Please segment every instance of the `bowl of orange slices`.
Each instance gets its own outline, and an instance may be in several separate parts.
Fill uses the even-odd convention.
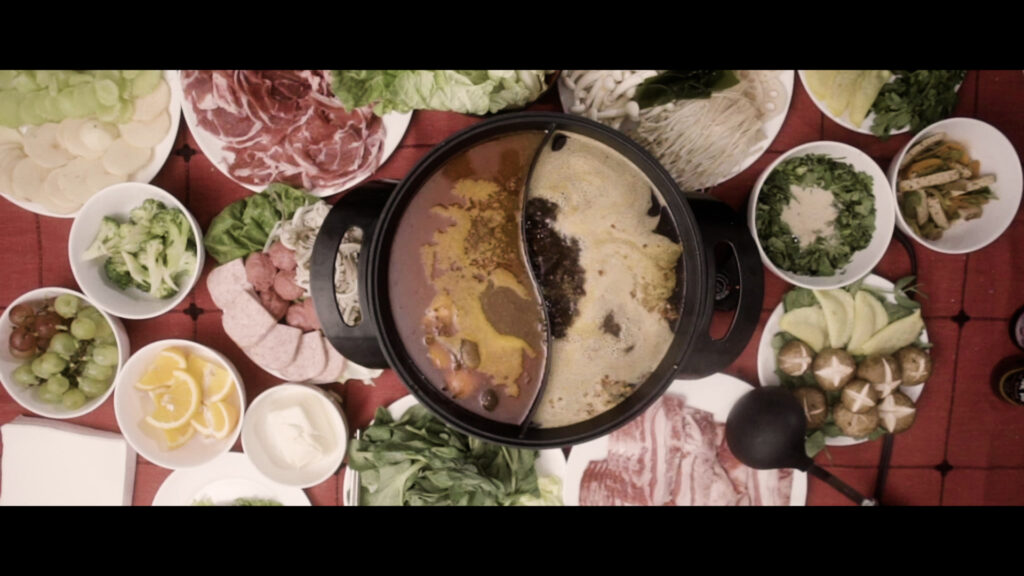
[[[115,415],[122,433],[131,446],[146,459],[165,468],[178,469],[202,465],[230,450],[239,437],[246,401],[244,386],[237,370],[227,358],[210,348],[188,340],[162,340],[150,344],[134,353],[125,364],[117,379],[114,396]]]

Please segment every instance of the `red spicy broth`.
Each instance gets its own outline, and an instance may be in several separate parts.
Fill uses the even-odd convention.
[[[534,403],[543,376],[547,353],[543,304],[528,271],[521,226],[524,187],[530,165],[545,135],[542,131],[524,131],[504,135],[476,144],[450,159],[426,181],[403,212],[393,239],[389,260],[389,298],[395,323],[404,346],[422,373],[437,387],[461,406],[483,417],[505,423],[522,424]]]

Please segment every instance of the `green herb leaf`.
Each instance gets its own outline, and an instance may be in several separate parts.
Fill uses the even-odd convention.
[[[787,292],[783,298],[783,303],[785,312],[804,307],[811,307],[817,305],[818,303],[811,290],[801,287],[797,287]]]
[[[805,441],[805,451],[808,457],[813,458],[822,450],[826,447],[826,438],[823,432],[820,430],[808,435]]]
[[[966,75],[966,70],[894,70],[894,80],[884,85],[872,105],[875,116],[871,129],[872,133],[886,140],[891,133],[909,126],[911,131],[916,132],[931,124],[951,115],[957,101],[957,86],[962,83]]]

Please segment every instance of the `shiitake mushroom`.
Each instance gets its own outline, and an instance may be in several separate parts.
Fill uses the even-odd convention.
[[[883,427],[893,434],[905,431],[912,426],[916,418],[916,408],[912,400],[904,393],[896,391],[884,398],[878,407],[879,418]]]
[[[837,403],[833,409],[833,417],[836,424],[842,431],[844,435],[857,439],[864,438],[868,436],[877,429],[879,422],[879,412],[877,407],[870,408],[869,410],[860,413],[854,412],[841,403]]]
[[[879,397],[877,393],[869,382],[861,379],[854,379],[843,387],[841,394],[841,403],[848,409],[856,413],[863,413],[877,406]]]
[[[799,401],[803,409],[808,430],[815,430],[821,428],[827,419],[828,411],[828,406],[826,397],[823,391],[813,386],[803,386],[793,389],[793,393]]]
[[[870,382],[881,399],[889,395],[902,384],[902,375],[899,362],[891,355],[871,355],[861,362],[856,373],[857,377]]]
[[[900,366],[902,383],[903,386],[912,386],[923,383],[930,378],[932,371],[932,361],[929,353],[913,345],[909,345],[896,352],[895,357]]]
[[[857,369],[857,365],[853,357],[846,350],[831,348],[821,350],[813,360],[812,369],[815,380],[822,388],[828,391],[834,391],[839,390],[853,378]]]
[[[797,377],[803,375],[810,367],[814,358],[814,353],[810,346],[799,340],[792,340],[782,346],[778,353],[777,362],[778,368],[784,373],[790,376]]]

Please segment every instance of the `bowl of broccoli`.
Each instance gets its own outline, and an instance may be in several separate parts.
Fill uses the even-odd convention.
[[[83,207],[73,223],[68,240],[69,260],[76,280],[84,293],[101,308],[115,316],[131,319],[143,319],[158,316],[177,306],[194,287],[201,273],[205,256],[202,241],[202,231],[194,217],[176,197],[153,185],[131,182],[111,186],[94,195]]]

